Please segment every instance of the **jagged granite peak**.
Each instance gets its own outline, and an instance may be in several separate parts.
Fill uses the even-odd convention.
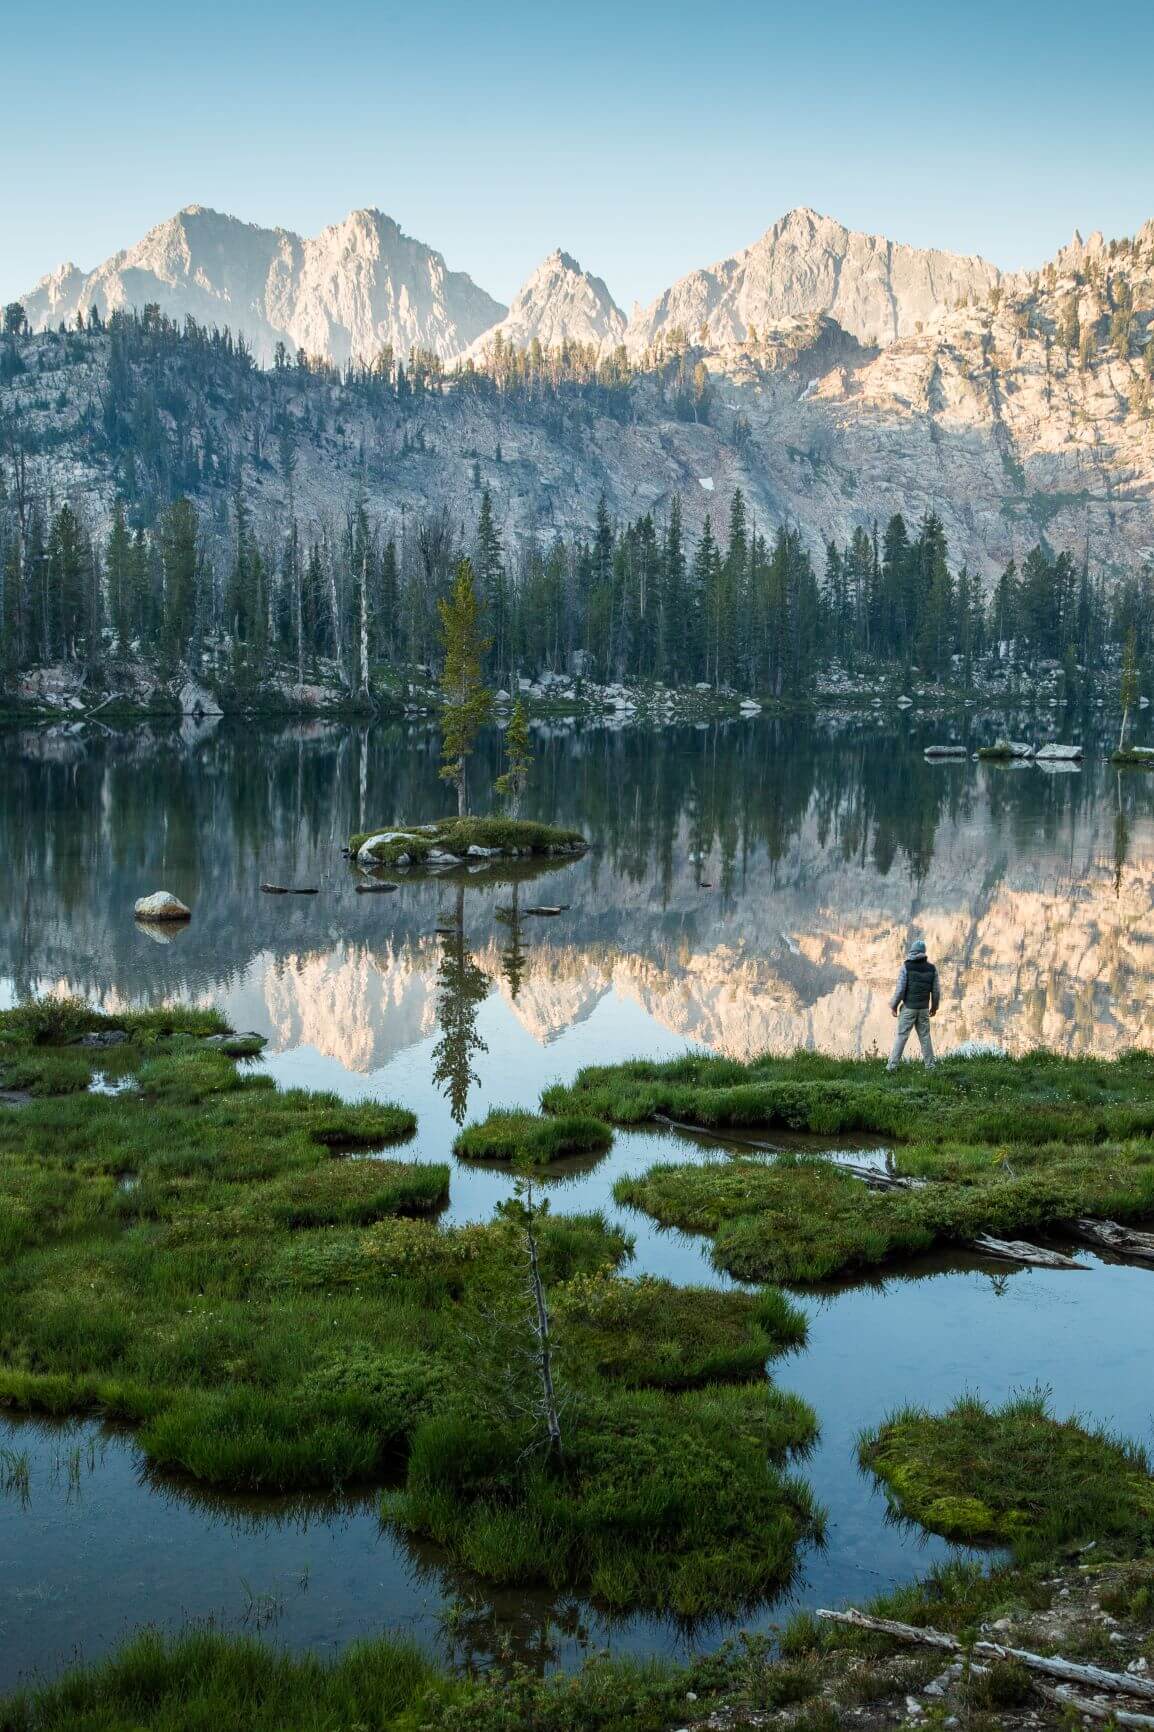
[[[467,358],[480,359],[498,335],[516,350],[527,349],[536,338],[547,351],[567,341],[608,349],[622,342],[627,322],[602,279],[582,269],[575,257],[560,249],[554,249],[525,281],[514,299],[506,317],[474,343]]]
[[[340,362],[353,357],[372,359],[388,344],[403,357],[415,346],[431,349],[448,362],[506,312],[464,273],[449,270],[441,254],[405,233],[393,219],[376,209],[357,210],[312,238],[283,229],[261,227],[193,203],[87,274],[70,264],[45,277],[22,300],[33,328],[71,319],[95,305],[102,314],[154,303],[175,319],[190,314],[203,323],[226,325],[247,338],[260,362],[271,362],[277,342]]]
[[[645,309],[635,308],[625,338],[630,351],[637,354],[677,328],[693,342],[707,326],[710,347],[745,340],[752,325],[758,329],[791,316],[830,315],[863,344],[879,347],[912,333],[948,306],[975,295],[982,299],[1001,278],[1000,270],[981,258],[910,246],[851,230],[806,207],[791,210],[746,250],[682,278]]]

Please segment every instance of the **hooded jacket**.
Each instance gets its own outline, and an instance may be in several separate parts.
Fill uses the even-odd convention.
[[[895,991],[890,1002],[890,1009],[896,1009],[903,1005],[910,1010],[937,1010],[940,1002],[940,983],[938,971],[923,952],[907,956],[900,973]]]

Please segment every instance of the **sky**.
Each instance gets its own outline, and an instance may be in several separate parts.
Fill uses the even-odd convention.
[[[66,258],[88,269],[188,203],[203,203],[253,222],[312,234],[359,206],[377,206],[504,302],[547,253],[560,245],[602,278],[627,312],[685,273],[746,246],[789,208],[806,204],[855,228],[987,257],[1007,269],[1039,264],[1079,229],[1128,235],[1154,214],[1154,9],[1147,0],[1120,0],[1101,16],[1064,1],[827,0],[827,5],[579,0],[573,5],[412,0],[406,7],[366,0],[230,0],[169,9],[141,0],[55,0],[50,30],[36,26],[0,104],[0,301],[13,298]]]

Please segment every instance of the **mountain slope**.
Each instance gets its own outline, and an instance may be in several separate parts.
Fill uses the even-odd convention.
[[[759,328],[792,317],[831,316],[862,343],[879,346],[911,334],[945,307],[975,295],[983,298],[1000,279],[999,270],[982,259],[911,247],[853,231],[806,208],[792,210],[748,249],[682,278],[644,310],[635,310],[625,338],[631,353],[637,354],[678,328],[693,342],[707,325],[711,344],[743,341],[752,326]]]
[[[558,249],[550,254],[520,288],[505,318],[474,342],[466,358],[480,360],[498,337],[518,350],[528,349],[535,339],[547,350],[571,341],[601,349],[620,344],[626,329],[626,318],[614,302],[603,280],[585,271],[573,257]]]
[[[415,345],[430,349],[447,361],[460,354],[478,335],[502,317],[505,309],[462,273],[449,271],[441,254],[406,235],[392,219],[375,210],[356,211],[315,237],[303,238],[284,229],[264,229],[194,204],[149,232],[141,241],[86,274],[70,263],[45,277],[22,300],[33,329],[74,319],[95,304],[101,314],[153,304],[178,321],[190,315],[202,323],[226,326],[246,337],[262,365],[271,363],[277,342],[339,362],[355,357],[371,361],[386,345],[405,358]]]

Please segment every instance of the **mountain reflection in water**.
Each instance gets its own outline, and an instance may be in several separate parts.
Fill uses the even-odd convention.
[[[245,724],[22,730],[0,734],[0,836],[11,889],[0,915],[0,991],[72,990],[107,1003],[178,996],[220,1003],[237,1022],[270,1033],[273,1053],[304,1045],[353,1076],[366,1076],[435,1037],[469,1005],[472,1038],[487,994],[502,1010],[488,1016],[489,1068],[502,1067],[523,1031],[536,1044],[564,1041],[600,1009],[616,1006],[603,1030],[657,1053],[689,1041],[741,1056],[803,1044],[858,1055],[889,1045],[887,1000],[906,935],[918,930],[943,971],[947,996],[938,1032],[943,1048],[973,1039],[1108,1054],[1151,1039],[1154,778],[1118,775],[1092,756],[1076,775],[924,760],[921,746],[943,728],[915,721],[781,722],[766,719],[694,729],[552,728],[540,736],[524,815],[582,827],[595,851],[518,891],[480,871],[453,885],[414,879],[390,897],[357,896],[341,843],[365,824],[443,811],[435,731],[408,723],[355,727],[319,721],[259,730]],[[158,945],[130,919],[136,896],[163,886],[194,907],[191,925]],[[433,1059],[459,1106],[472,1085],[451,1040]],[[264,880],[319,885],[317,898],[267,898],[258,888]],[[490,784],[500,757],[497,736],[485,740],[475,786]],[[522,912],[536,897],[571,906],[553,921]]]

